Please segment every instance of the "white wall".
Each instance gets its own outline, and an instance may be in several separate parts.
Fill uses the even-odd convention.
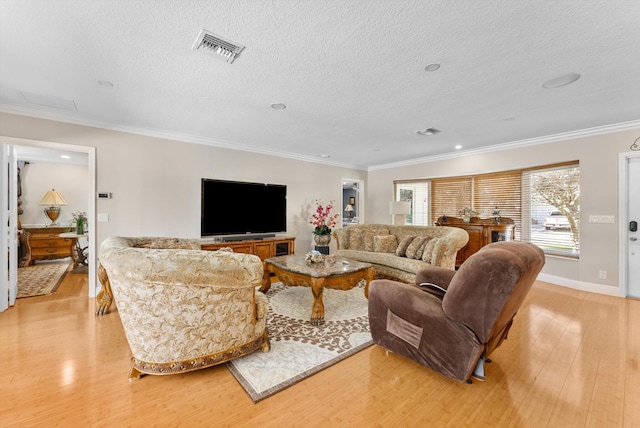
[[[112,199],[98,199],[96,213],[109,213],[110,222],[96,222],[98,246],[107,236],[166,236],[200,238],[200,178],[211,178],[265,182],[287,185],[288,235],[296,237],[296,252],[302,255],[311,249],[311,226],[308,221],[316,199],[341,201],[342,192],[342,176],[365,180],[367,172],[314,163],[213,147],[34,118],[0,113],[0,135],[59,143],[96,147],[97,192],[112,192]],[[269,207],[256,207],[256,215],[260,215],[260,211]]]
[[[22,196],[21,195],[23,214],[19,217],[23,226],[36,225],[43,226],[51,223],[44,213],[44,207],[38,204],[46,192],[54,188],[62,194],[69,205],[61,206],[61,214],[57,221],[62,226],[69,226],[72,220],[72,214],[78,211],[87,212],[88,208],[87,192],[88,186],[88,167],[84,165],[74,165],[32,161],[21,170]]]
[[[605,292],[608,287],[618,287],[619,250],[618,175],[618,154],[627,151],[640,132],[636,130],[612,133],[474,155],[370,171],[368,177],[367,207],[369,222],[388,223],[387,202],[393,198],[393,180],[422,179],[499,171],[576,160],[580,161],[581,185],[581,250],[579,260],[556,257],[548,257],[542,273],[551,278],[558,277],[567,285],[585,289],[598,289]],[[596,224],[588,222],[589,215],[615,215],[615,224]],[[607,270],[608,280],[599,279],[599,270]],[[612,294],[618,293],[612,289]]]

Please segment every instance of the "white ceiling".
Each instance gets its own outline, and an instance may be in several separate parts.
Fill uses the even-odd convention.
[[[459,144],[464,151],[640,120],[640,0],[533,1],[493,0],[353,0],[284,0],[150,1],[0,0],[0,107],[2,111],[254,151],[365,169],[413,159],[451,154]],[[192,50],[195,39],[203,28],[247,47],[232,65]],[[571,72],[583,76],[572,85],[554,89],[542,89],[543,82]],[[57,102],[59,108],[27,103],[20,91]],[[435,136],[418,136],[414,131],[431,127],[443,131]],[[438,62],[440,70],[427,73],[425,65]],[[286,110],[272,110],[272,103],[286,103]],[[112,81],[113,87],[101,86],[98,81]],[[75,110],[64,109],[65,101]]]

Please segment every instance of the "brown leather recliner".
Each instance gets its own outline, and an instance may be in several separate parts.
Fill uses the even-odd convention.
[[[484,379],[484,362],[506,338],[514,317],[536,279],[545,262],[543,250],[533,244],[515,241],[490,243],[465,261],[457,271],[431,266],[421,271],[417,276],[415,285],[386,280],[373,280],[369,289],[369,317],[372,336],[375,343],[391,351],[400,354],[456,380],[470,381],[471,376]],[[434,286],[420,285],[428,282]]]

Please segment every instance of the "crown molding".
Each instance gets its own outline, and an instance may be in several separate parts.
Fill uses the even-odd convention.
[[[551,143],[578,138],[593,136],[616,132],[640,129],[640,120],[634,120],[620,123],[555,134],[488,146],[482,148],[458,151],[439,155],[430,156],[404,161],[377,165],[368,167],[367,171],[381,170],[407,166],[475,155],[517,148]]]
[[[560,141],[622,131],[640,129],[640,120],[637,120],[538,137],[511,142],[492,145],[477,149],[464,150],[439,155],[429,156],[404,161],[368,166],[348,164],[315,157],[265,149],[212,138],[205,138],[188,134],[175,133],[156,129],[121,125],[73,117],[57,111],[41,110],[36,110],[10,104],[0,103],[0,112],[97,128],[183,142],[220,148],[242,151],[276,157],[337,167],[365,171],[372,171],[402,167],[499,151],[523,147],[552,143]]]
[[[366,167],[336,162],[334,161],[286,152],[275,151],[212,138],[205,138],[189,134],[175,133],[157,129],[120,125],[110,123],[79,118],[72,118],[65,114],[55,111],[38,111],[4,103],[0,103],[0,112],[4,113],[55,121],[96,128],[145,136],[214,147],[247,152],[289,159],[293,160],[320,164],[337,167],[367,171]]]

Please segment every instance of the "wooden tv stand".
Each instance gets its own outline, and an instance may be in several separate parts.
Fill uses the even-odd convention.
[[[278,256],[294,254],[295,250],[294,243],[295,237],[276,236],[272,238],[256,239],[236,241],[218,242],[206,242],[201,244],[202,250],[214,251],[226,247],[232,248],[234,252],[240,253],[253,254],[258,256],[263,261],[268,258]]]

